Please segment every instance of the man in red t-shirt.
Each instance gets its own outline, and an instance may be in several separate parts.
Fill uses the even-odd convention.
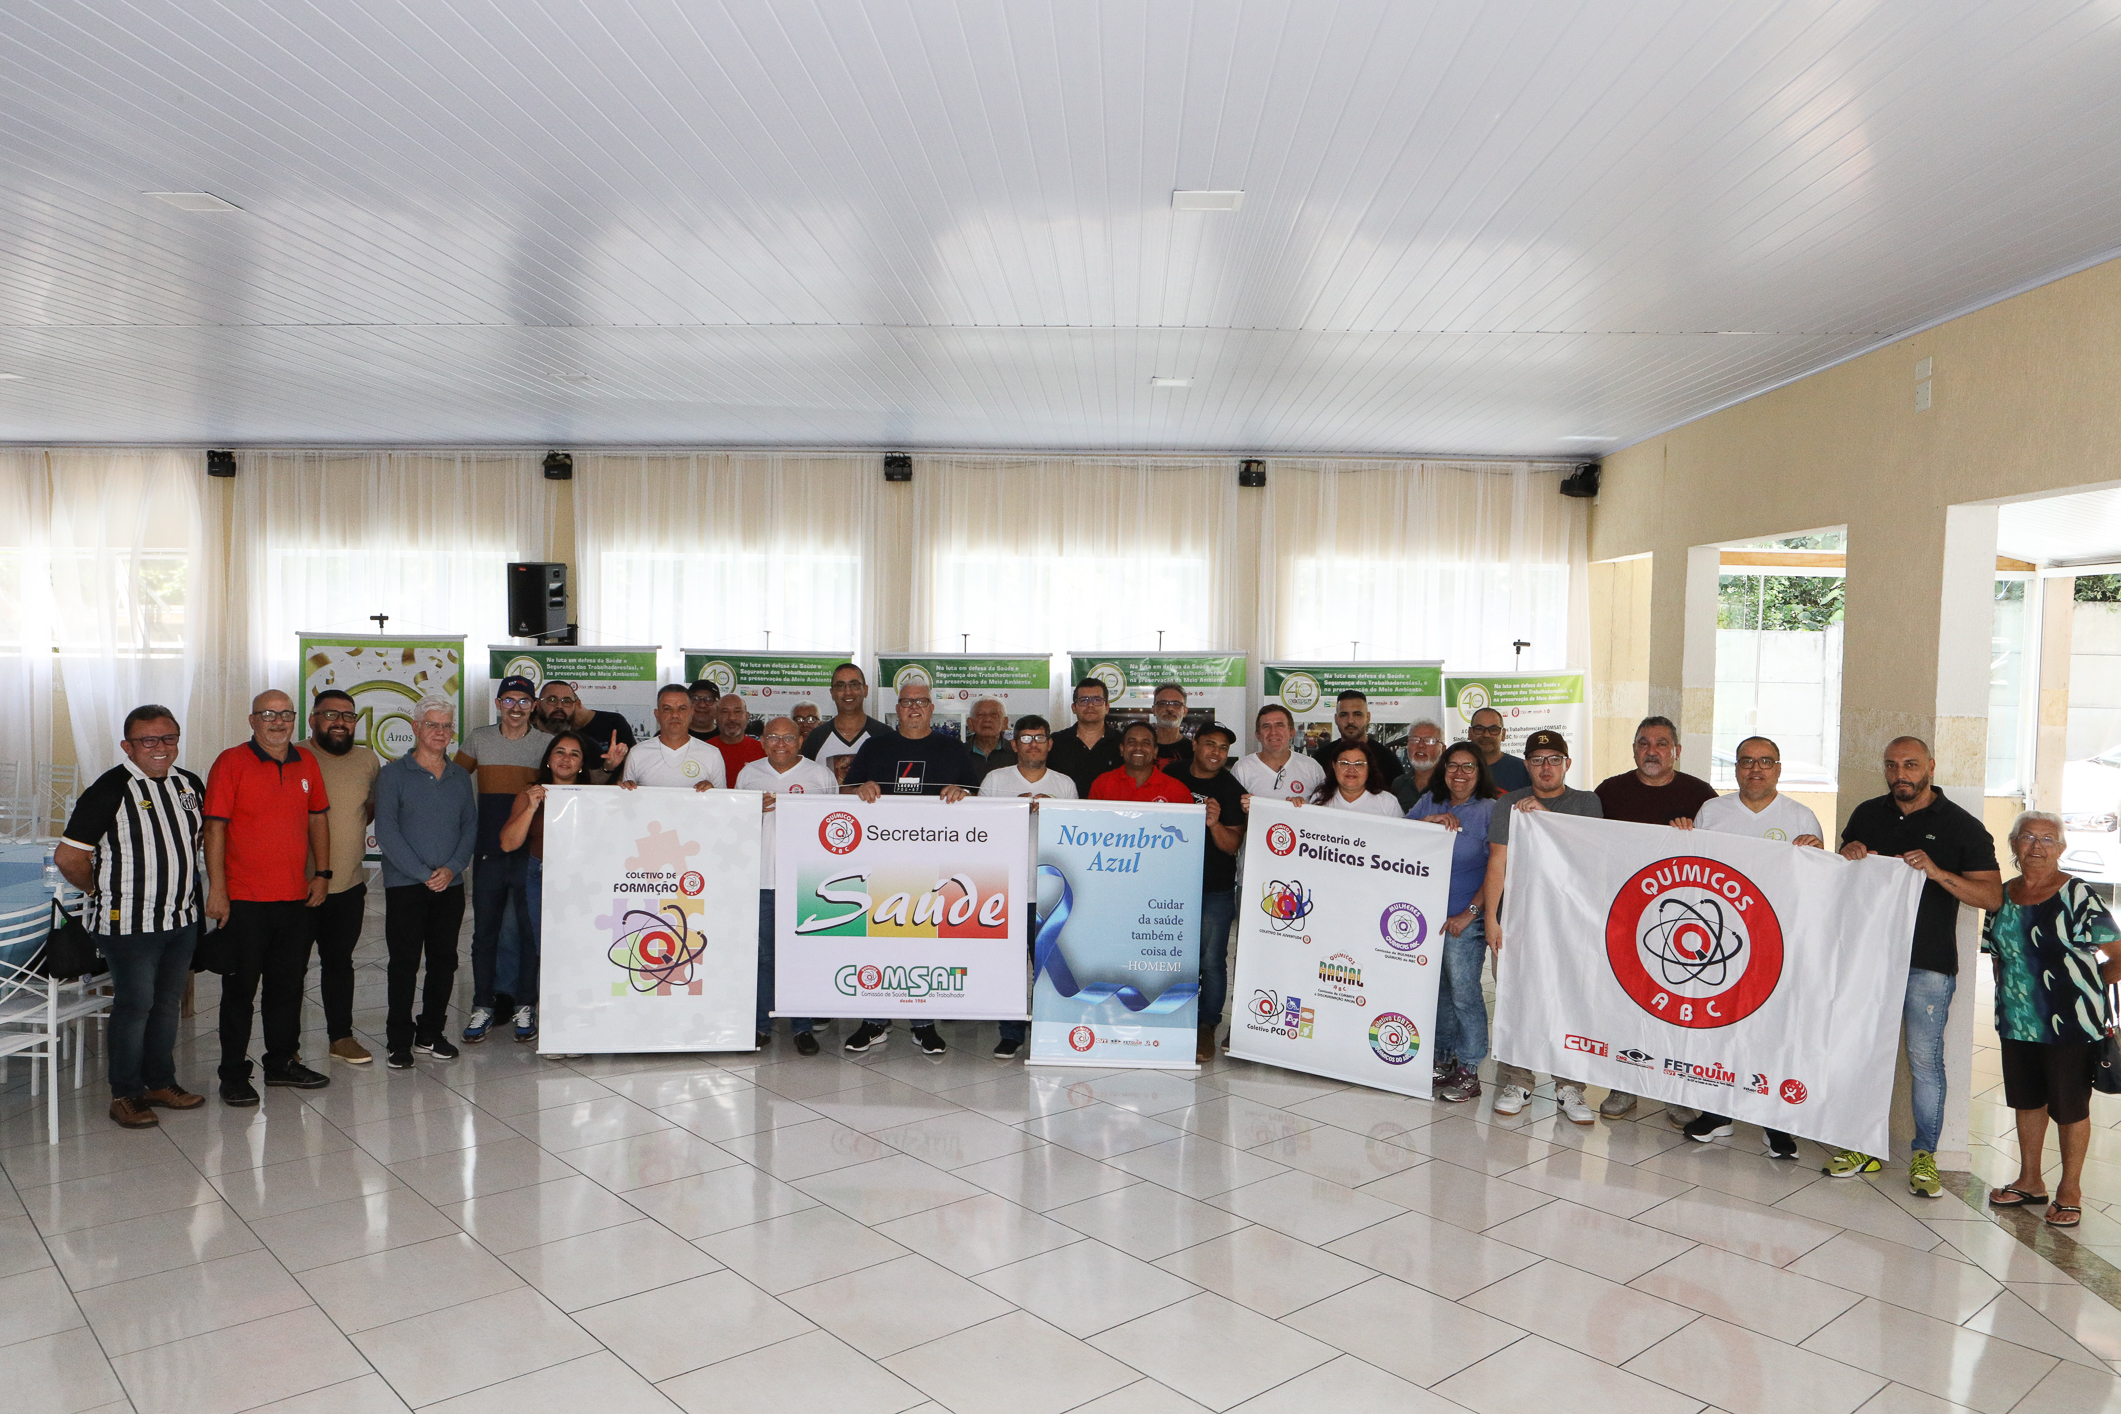
[[[1097,776],[1091,786],[1088,799],[1141,803],[1194,804],[1193,795],[1186,785],[1160,769],[1157,757],[1158,741],[1154,725],[1146,721],[1134,721],[1124,729],[1119,744],[1122,767]]]
[[[208,878],[206,916],[220,925],[224,970],[219,1022],[221,1043],[220,1094],[225,1104],[241,1108],[259,1104],[248,1053],[254,1004],[262,984],[265,1084],[313,1090],[329,1084],[329,1078],[300,1064],[303,998],[312,934],[310,911],[324,903],[332,877],[325,782],[313,758],[291,741],[296,714],[287,694],[269,690],[255,698],[249,718],[253,739],[220,754],[209,772],[205,804],[205,850]]]
[[[765,758],[766,753],[760,740],[747,735],[749,720],[749,705],[740,693],[732,691],[721,696],[713,706],[717,731],[708,741],[723,755],[727,780],[733,784],[745,766]]]

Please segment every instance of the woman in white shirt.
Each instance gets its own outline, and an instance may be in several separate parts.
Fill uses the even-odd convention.
[[[1329,777],[1313,796],[1314,803],[1323,803],[1329,808],[1403,819],[1403,812],[1396,798],[1374,767],[1365,744],[1359,740],[1337,744],[1327,762]]]

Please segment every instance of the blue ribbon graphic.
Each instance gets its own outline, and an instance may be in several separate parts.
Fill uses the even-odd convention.
[[[1062,871],[1050,865],[1039,865],[1036,873],[1041,878],[1049,876],[1060,884],[1060,898],[1051,912],[1040,915],[1035,947],[1035,971],[1049,976],[1060,997],[1096,1004],[1115,997],[1130,1011],[1160,1014],[1175,1012],[1196,998],[1200,989],[1196,983],[1174,983],[1153,1001],[1131,984],[1078,984],[1058,942],[1072,910],[1072,889]]]

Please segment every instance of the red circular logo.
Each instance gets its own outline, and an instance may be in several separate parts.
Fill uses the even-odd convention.
[[[704,878],[698,871],[688,871],[679,878],[679,887],[681,892],[688,897],[698,897],[704,890]]]
[[[1779,921],[1763,893],[1745,876],[1719,860],[1679,855],[1650,864],[1626,880],[1610,908],[1606,931],[1607,956],[1616,980],[1637,1004],[1657,1019],[1694,1029],[1723,1027],[1744,1019],[1765,1004],[1779,983],[1784,951]]]
[[[860,843],[861,829],[859,821],[852,815],[843,811],[836,811],[824,817],[819,826],[819,836],[822,846],[833,855],[843,855],[852,851]]]
[[[1277,823],[1269,827],[1265,837],[1267,845],[1271,852],[1278,856],[1285,856],[1291,853],[1295,847],[1296,839],[1293,829],[1286,823]]]
[[[874,965],[863,965],[857,970],[857,989],[866,990],[876,990],[881,984],[882,975],[880,968]]]
[[[1808,1091],[1803,1083],[1793,1078],[1784,1080],[1780,1087],[1780,1098],[1787,1104],[1803,1104],[1808,1097]]]
[[[1069,1044],[1076,1052],[1088,1052],[1095,1043],[1094,1031],[1087,1026],[1076,1026],[1069,1034]]]

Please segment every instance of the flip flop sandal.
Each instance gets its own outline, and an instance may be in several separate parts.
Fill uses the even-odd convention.
[[[2081,1223],[2081,1208],[2069,1205],[2051,1204],[2045,1219],[2047,1225],[2059,1228],[2073,1228]],[[2056,1214],[2072,1214],[2066,1221],[2058,1221]]]
[[[2049,1195],[2029,1193],[2013,1185],[2006,1185],[2000,1187],[1990,1194],[1987,1201],[1989,1206],[2001,1208],[2045,1204],[2050,1201]],[[2001,1198],[1997,1197],[1998,1193],[2011,1196]]]

